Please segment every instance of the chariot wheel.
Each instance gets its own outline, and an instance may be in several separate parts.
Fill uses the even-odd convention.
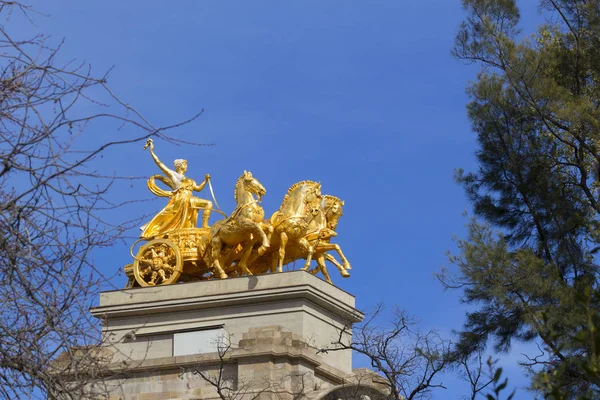
[[[141,287],[164,285],[175,283],[181,275],[183,269],[183,265],[181,253],[179,249],[171,240],[165,239],[155,239],[150,241],[141,247],[138,252],[133,265],[134,278]]]

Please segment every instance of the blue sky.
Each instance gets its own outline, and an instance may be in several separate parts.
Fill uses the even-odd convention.
[[[268,216],[277,209],[289,185],[304,179],[321,181],[323,193],[336,195],[346,201],[336,240],[353,265],[352,278],[342,279],[334,268],[329,269],[335,284],[356,296],[359,309],[368,310],[378,303],[401,306],[420,318],[422,329],[439,329],[444,335],[461,326],[465,309],[459,302],[458,293],[444,292],[432,274],[448,265],[446,252],[455,249],[452,236],[465,237],[463,212],[470,209],[462,190],[452,179],[454,168],[475,169],[475,137],[467,121],[465,85],[476,76],[477,66],[464,65],[449,54],[463,13],[459,0],[379,1],[263,1],[101,1],[64,0],[51,4],[40,1],[37,7],[49,16],[34,19],[40,31],[51,33],[56,41],[64,37],[63,54],[90,62],[99,74],[114,66],[109,83],[119,96],[159,126],[183,120],[204,108],[204,114],[196,121],[173,132],[180,139],[215,145],[207,147],[179,147],[157,141],[156,152],[169,165],[174,158],[189,159],[188,176],[201,181],[205,173],[211,174],[217,199],[226,213],[234,210],[233,185],[244,170],[252,171],[268,190],[262,202]],[[148,176],[158,172],[149,155],[137,144],[106,155],[98,165],[107,175]],[[108,275],[116,274],[129,261],[128,246],[97,255],[97,262]],[[118,201],[150,196],[143,180],[134,180],[113,194]],[[447,376],[448,391],[439,391],[433,398],[457,398],[461,387]],[[112,128],[87,132],[90,142],[119,136]],[[152,214],[164,206],[162,199],[138,205],[135,212]],[[524,385],[523,373],[507,359],[505,368],[511,372],[513,385]],[[536,18],[535,9],[529,3],[523,17]],[[118,288],[126,284],[122,275],[113,281]]]

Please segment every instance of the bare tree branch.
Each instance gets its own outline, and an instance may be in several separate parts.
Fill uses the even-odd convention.
[[[108,196],[115,180],[123,178],[95,171],[92,164],[109,150],[155,137],[175,143],[183,142],[168,135],[165,130],[193,121],[202,111],[188,120],[165,127],[156,127],[132,107],[117,97],[107,83],[107,74],[96,77],[88,64],[71,61],[62,64],[61,43],[53,47],[46,36],[37,33],[25,38],[13,36],[11,21],[15,12],[31,20],[32,8],[17,1],[0,1],[0,17],[6,20],[0,27],[0,306],[0,397],[13,399],[46,398],[80,398],[89,391],[90,383],[99,377],[104,355],[98,347],[99,333],[94,322],[88,320],[88,309],[97,297],[97,291],[107,278],[98,271],[91,256],[96,249],[113,245],[127,229],[138,224],[138,219],[118,226],[107,222],[106,211],[121,206],[111,201]],[[99,122],[104,129],[112,123],[121,131],[118,139],[103,142],[89,133]],[[60,364],[64,369],[58,374]]]
[[[436,381],[439,373],[449,365],[451,361],[450,343],[442,339],[437,332],[433,331],[422,333],[412,329],[416,322],[403,311],[396,309],[388,328],[377,327],[376,322],[385,308],[381,305],[359,325],[354,327],[351,334],[348,328],[341,330],[337,339],[329,347],[319,349],[319,352],[324,353],[349,349],[365,356],[370,360],[371,367],[385,378],[385,383],[389,388],[392,398],[399,400],[404,399],[408,400],[429,398],[432,390],[436,388],[446,388],[442,383]]]

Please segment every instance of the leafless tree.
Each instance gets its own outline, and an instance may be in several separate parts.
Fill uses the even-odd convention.
[[[350,349],[368,358],[374,371],[382,375],[384,383],[389,389],[391,398],[399,400],[408,400],[429,398],[432,390],[436,388],[446,388],[443,384],[437,381],[438,375],[452,362],[451,351],[451,344],[441,338],[437,332],[433,331],[423,333],[413,329],[416,323],[405,311],[396,309],[387,327],[378,327],[377,322],[384,310],[384,306],[378,306],[363,322],[353,327],[351,336],[349,329],[342,329],[337,339],[329,347],[318,350],[324,353]]]
[[[60,51],[60,44],[53,46],[50,39],[40,33],[26,38],[13,36],[11,26],[33,17],[40,18],[32,9],[18,1],[1,0],[0,5],[0,67],[0,393],[0,398],[79,398],[91,379],[100,375],[92,371],[102,358],[95,347],[98,337],[95,325],[88,320],[88,307],[97,297],[97,289],[104,279],[97,271],[90,256],[95,249],[112,245],[131,224],[110,225],[102,213],[120,205],[110,202],[108,195],[116,178],[94,171],[94,164],[109,149],[146,140],[150,137],[174,140],[163,132],[170,127],[156,128],[133,108],[118,98],[107,85],[107,75],[95,76],[89,65],[71,60],[64,62],[65,57]],[[105,141],[87,134],[94,125],[121,130],[117,141]],[[51,367],[61,353],[62,365],[69,365],[69,379]]]
[[[483,397],[485,392],[490,389],[494,382],[494,376],[496,369],[494,364],[488,359],[487,366],[488,369],[487,374],[484,368],[483,356],[481,352],[479,352],[469,357],[463,356],[457,359],[455,363],[456,368],[462,379],[468,383],[470,390],[469,394],[461,397],[464,399],[474,400],[479,397]]]
[[[235,364],[231,357],[233,350],[231,342],[231,336],[218,338],[215,344],[216,352],[217,357],[213,359],[211,363],[194,368],[193,373],[201,377],[207,383],[214,388],[220,399],[225,400],[233,400],[238,398],[238,388],[237,375],[229,373],[229,369]]]
[[[199,376],[210,386],[214,389],[221,400],[258,399],[264,394],[280,394],[285,391],[285,383],[290,380],[292,376],[282,376],[276,381],[269,378],[260,379],[243,377],[238,375],[238,362],[237,353],[239,349],[235,346],[231,335],[227,335],[217,339],[215,345],[216,352],[207,354],[206,360],[193,369],[193,373]],[[289,393],[293,399],[303,399],[309,390],[303,376],[296,376],[298,384],[293,389],[293,393]]]

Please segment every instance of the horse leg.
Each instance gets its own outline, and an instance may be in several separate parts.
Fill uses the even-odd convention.
[[[274,231],[274,227],[271,225],[266,223],[261,222],[259,225],[262,231],[267,233],[266,234],[267,239],[269,242],[270,243],[272,235]]]
[[[323,258],[324,253],[320,252],[318,252],[316,248],[315,251],[315,257],[313,257],[317,262],[317,266],[311,269],[307,270],[307,272],[313,275],[315,275],[322,270],[322,265],[325,265]]]
[[[258,255],[262,256],[267,250],[270,246],[270,242],[267,236],[261,227],[261,224],[255,222],[248,218],[243,218],[238,221],[238,225],[239,229],[243,232],[248,232],[252,234],[253,238],[257,239],[260,238],[261,245],[257,251]],[[256,239],[255,241],[252,243],[256,243]]]
[[[282,272],[283,263],[285,256],[285,249],[288,241],[288,237],[286,233],[285,232],[281,232],[280,237],[280,244],[278,252],[278,265],[277,272]]]
[[[307,252],[307,256],[306,261],[304,267],[300,270],[306,270],[310,267],[310,263],[311,263],[314,250],[313,246],[311,245],[310,244],[306,238],[301,238],[298,242],[299,245]]]
[[[335,247],[332,248],[337,252],[341,259],[343,263],[344,269],[348,270],[352,270],[351,265],[344,255],[341,249],[341,247],[337,244],[330,244]]]
[[[265,254],[270,246],[270,238],[267,237],[261,227],[262,223],[257,223],[249,219],[245,219],[243,223],[239,225],[242,226],[248,231],[249,231],[250,243],[246,249],[245,247],[239,265],[243,268],[245,273],[249,275],[253,273],[246,267],[251,259],[252,263]],[[254,245],[260,241],[261,244],[253,255]],[[273,231],[273,228],[269,226],[268,232],[270,237]]]
[[[341,259],[343,263],[343,268],[346,270],[352,270],[351,266],[349,262],[344,255],[339,245],[338,244],[326,243],[320,243],[319,248],[325,251],[335,250],[337,252]]]
[[[266,234],[264,232],[259,225],[255,224],[255,231],[258,237],[262,238],[261,239],[261,245],[258,249],[257,252],[259,255],[263,255],[267,250],[270,246],[270,241]]]
[[[318,265],[318,269],[322,272],[324,276],[326,281],[330,284],[333,284],[329,275],[327,268],[325,264],[325,256],[321,253],[316,259]]]
[[[350,277],[350,275],[346,270],[333,256],[329,254],[325,254],[324,257],[338,268],[342,277],[347,278],[345,277]]]
[[[251,271],[249,270],[247,266],[248,260],[253,248],[255,242],[256,241],[252,240],[244,248],[242,252],[242,256],[238,264],[239,269],[244,273],[249,276],[253,275]]]
[[[221,251],[222,243],[220,237],[217,235],[211,239],[211,254],[213,261],[212,267],[219,275],[220,279],[226,279],[228,276],[221,267],[220,262]]]

